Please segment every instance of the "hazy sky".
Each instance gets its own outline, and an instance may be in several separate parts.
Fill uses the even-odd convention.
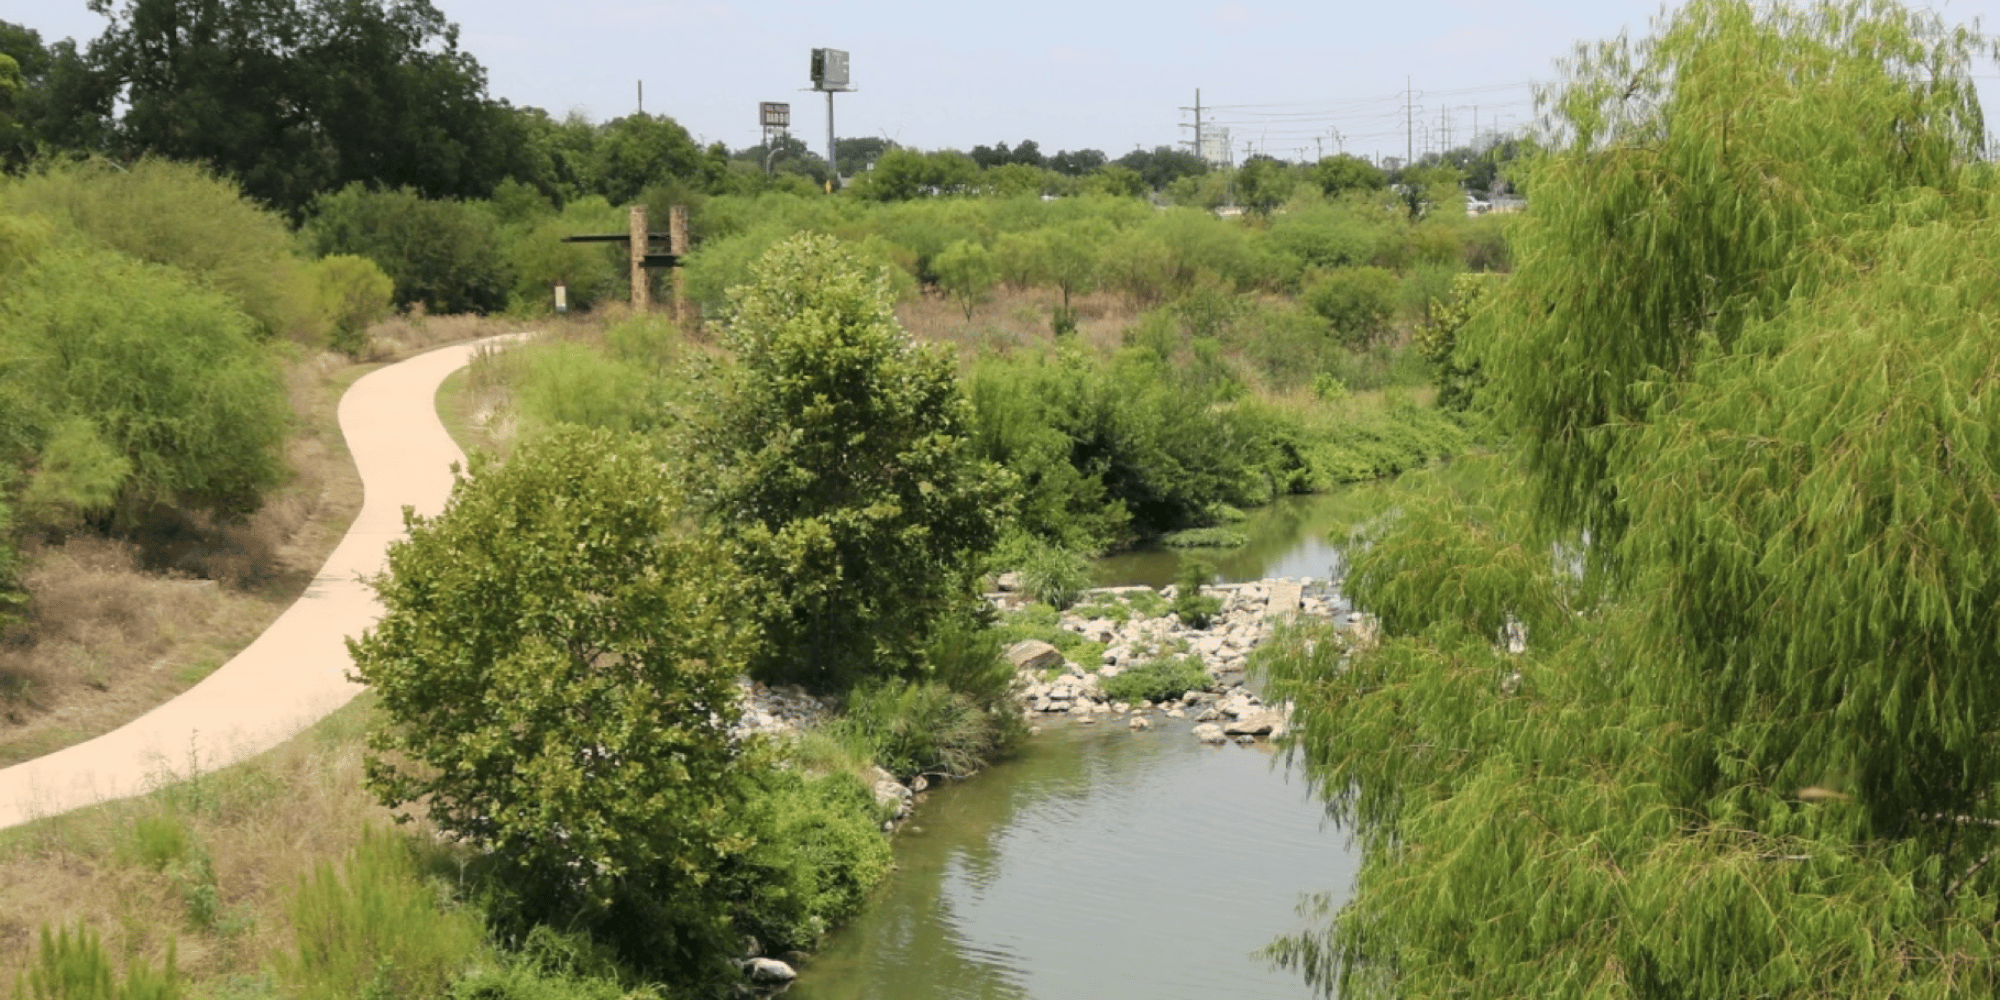
[[[1269,0],[1127,3],[1032,0],[985,4],[856,0],[840,3],[577,0],[560,5],[522,0],[432,0],[462,28],[462,44],[488,68],[491,94],[521,104],[603,120],[633,111],[642,79],[646,111],[669,114],[702,139],[741,148],[761,141],[756,114],[759,101],[791,102],[794,133],[817,150],[825,145],[826,98],[806,90],[811,48],[847,49],[855,91],[834,98],[840,136],[879,135],[919,148],[960,148],[1033,138],[1045,152],[1090,146],[1111,154],[1189,139],[1196,87],[1214,125],[1226,127],[1239,160],[1246,145],[1288,159],[1336,151],[1396,155],[1405,147],[1404,81],[1413,85],[1416,150],[1448,136],[1456,146],[1478,128],[1519,127],[1533,112],[1529,81],[1546,80],[1577,41],[1643,31],[1659,5],[1639,0],[1416,0],[1357,2]],[[45,39],[95,37],[105,24],[78,0],[0,0],[0,16],[40,30]],[[1979,19],[2000,30],[2000,0],[1934,4],[1955,23]],[[2000,72],[1990,62],[1978,68],[1990,118],[2000,113]]]

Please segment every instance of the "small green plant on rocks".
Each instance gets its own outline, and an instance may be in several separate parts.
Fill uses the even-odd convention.
[[[1221,598],[1210,595],[1201,595],[1200,588],[1211,574],[1211,568],[1204,562],[1197,560],[1183,561],[1177,580],[1176,597],[1169,608],[1187,627],[1205,630],[1222,607]]]
[[[1110,700],[1124,702],[1159,701],[1178,698],[1190,690],[1206,690],[1214,683],[1199,660],[1193,657],[1173,656],[1152,660],[1104,681],[1103,690]]]

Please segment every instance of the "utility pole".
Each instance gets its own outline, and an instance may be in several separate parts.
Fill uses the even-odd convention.
[[[643,79],[637,81],[637,110],[639,114],[643,114]]]
[[[1203,141],[1203,123],[1201,97],[1200,88],[1195,89],[1195,101],[1192,108],[1182,106],[1177,110],[1184,111],[1191,111],[1195,117],[1192,126],[1182,123],[1179,127],[1185,128],[1192,127],[1193,131],[1192,149],[1197,158],[1205,160]]]

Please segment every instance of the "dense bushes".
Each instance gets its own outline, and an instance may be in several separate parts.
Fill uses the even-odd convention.
[[[225,295],[194,286],[174,270],[98,251],[59,250],[44,253],[20,273],[21,285],[35,292],[0,297],[0,357],[17,359],[0,372],[0,415],[8,426],[4,438],[16,454],[0,456],[31,469],[24,501],[36,519],[50,524],[71,516],[108,512],[114,505],[128,514],[153,501],[237,514],[252,510],[284,471],[278,451],[290,414],[273,359],[256,343],[254,324]]]
[[[511,283],[497,223],[486,211],[464,202],[425,199],[412,190],[371,191],[356,185],[322,196],[314,203],[314,215],[303,231],[317,254],[355,254],[371,259],[394,280],[397,306],[419,304],[432,313],[489,312],[506,308]]]

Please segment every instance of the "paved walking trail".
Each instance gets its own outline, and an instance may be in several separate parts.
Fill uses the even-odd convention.
[[[450,464],[464,459],[437,416],[433,399],[440,382],[467,363],[480,342],[439,349],[373,372],[358,380],[340,400],[338,419],[365,488],[363,510],[303,595],[247,648],[188,691],[117,730],[81,744],[0,771],[0,828],[104,801],[140,794],[168,775],[186,779],[192,769],[213,770],[271,748],[348,702],[363,688],[345,678],[350,665],[343,638],[358,635],[380,617],[381,607],[360,580],[383,570],[387,543],[403,536],[402,507],[433,516],[442,510],[451,488]]]

